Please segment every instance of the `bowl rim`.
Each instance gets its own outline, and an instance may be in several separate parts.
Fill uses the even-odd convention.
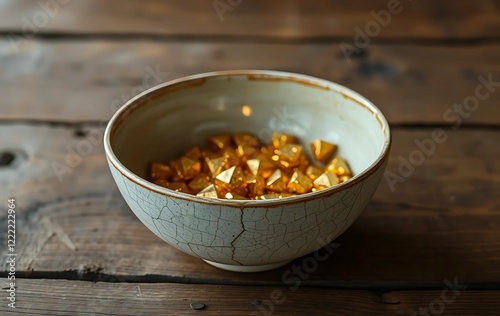
[[[381,167],[388,157],[391,145],[391,133],[389,125],[381,111],[368,99],[355,91],[337,83],[308,75],[276,70],[226,70],[222,71],[215,71],[186,76],[159,84],[146,90],[132,98],[124,104],[116,111],[107,124],[104,135],[104,147],[107,160],[125,177],[136,184],[144,188],[168,197],[205,204],[245,208],[250,207],[277,207],[286,204],[292,204],[309,201],[314,199],[327,197],[346,189],[364,180]],[[259,200],[235,200],[207,198],[171,190],[155,184],[137,175],[124,166],[116,156],[111,145],[111,137],[114,131],[136,108],[149,104],[149,102],[140,103],[137,101],[147,101],[148,96],[165,88],[179,84],[202,79],[210,79],[218,77],[230,77],[233,76],[245,76],[249,78],[268,80],[283,80],[307,85],[322,89],[327,89],[339,93],[371,111],[379,122],[384,136],[384,145],[378,157],[365,169],[348,180],[333,187],[318,191],[281,199]],[[192,86],[186,85],[183,89],[188,89]]]

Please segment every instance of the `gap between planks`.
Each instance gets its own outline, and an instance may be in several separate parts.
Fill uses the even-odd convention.
[[[435,291],[347,291],[304,288],[290,289],[283,288],[174,284],[160,284],[138,283],[134,284],[116,283],[99,283],[52,280],[17,280],[16,296],[20,296],[16,304],[16,313],[63,315],[86,313],[105,315],[193,315],[201,312],[205,315],[277,315],[363,315],[367,314],[386,315],[409,315],[421,309],[435,311],[437,300],[439,309],[447,314],[498,315],[500,291],[489,292],[457,289],[451,290],[444,286]],[[202,302],[206,308],[202,311],[193,311],[189,304],[193,302]],[[0,307],[0,312],[14,312],[3,303]],[[2,281],[0,286],[5,287],[7,283]]]
[[[294,37],[253,35],[216,35],[218,34],[204,35],[171,34],[135,33],[108,33],[104,32],[94,33],[75,33],[53,32],[41,32],[29,37],[30,40],[58,41],[64,41],[68,40],[77,41],[103,40],[120,42],[121,41],[127,41],[146,40],[156,42],[195,42],[218,43],[251,43],[274,44],[323,44],[327,45],[334,44],[347,43],[351,45],[354,39],[354,32],[352,36],[298,36]],[[370,44],[385,45],[413,45],[438,47],[455,46],[469,46],[491,44],[500,44],[500,38],[484,36],[486,37],[462,38],[438,38],[416,37],[412,38],[404,37],[394,37],[390,38],[376,37],[370,38]],[[16,29],[10,30],[4,29],[0,31],[0,37],[11,38],[24,38],[24,33]]]
[[[215,279],[186,277],[151,274],[147,275],[115,275],[103,273],[96,271],[66,270],[64,271],[30,271],[26,272],[20,271],[16,272],[16,278],[26,280],[60,280],[94,282],[117,283],[178,284],[220,285],[231,286],[249,286],[272,287],[294,287],[293,283],[289,284],[284,282],[268,281],[248,281],[225,279]],[[355,290],[388,292],[393,291],[429,291],[440,290],[444,287],[444,282],[419,282],[394,281],[339,281],[301,280],[300,287],[308,288],[322,288],[336,290]],[[496,291],[500,291],[500,281],[484,282],[475,282],[463,283],[457,280],[458,284],[467,286],[467,290]],[[5,272],[0,272],[0,278],[8,276]],[[454,280],[447,280],[452,283]]]

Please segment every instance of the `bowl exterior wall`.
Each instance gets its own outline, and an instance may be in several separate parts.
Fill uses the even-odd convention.
[[[301,202],[285,202],[275,207],[238,207],[227,205],[221,199],[221,205],[191,201],[169,196],[150,190],[131,180],[123,174],[108,160],[112,175],[122,195],[131,209],[144,225],[167,243],[188,254],[217,263],[235,265],[258,265],[269,264],[291,260],[307,254],[325,245],[340,235],[354,222],[373,196],[383,174],[387,161],[387,157],[371,174],[328,196],[316,198]]]

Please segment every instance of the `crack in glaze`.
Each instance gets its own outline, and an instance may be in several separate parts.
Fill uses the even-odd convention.
[[[240,209],[240,222],[242,226],[242,230],[234,239],[230,244],[231,244],[232,250],[231,260],[235,261],[236,262],[241,265],[243,265],[242,263],[238,261],[234,258],[235,256],[236,248],[234,245],[234,244],[239,237],[245,232],[245,227],[243,219],[243,209]]]

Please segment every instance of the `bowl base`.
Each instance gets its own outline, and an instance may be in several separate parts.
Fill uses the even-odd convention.
[[[248,273],[257,272],[261,272],[275,269],[287,264],[292,261],[292,260],[275,263],[271,264],[259,265],[246,266],[240,265],[236,265],[224,264],[211,261],[203,259],[205,262],[217,268],[233,272],[243,272]]]

